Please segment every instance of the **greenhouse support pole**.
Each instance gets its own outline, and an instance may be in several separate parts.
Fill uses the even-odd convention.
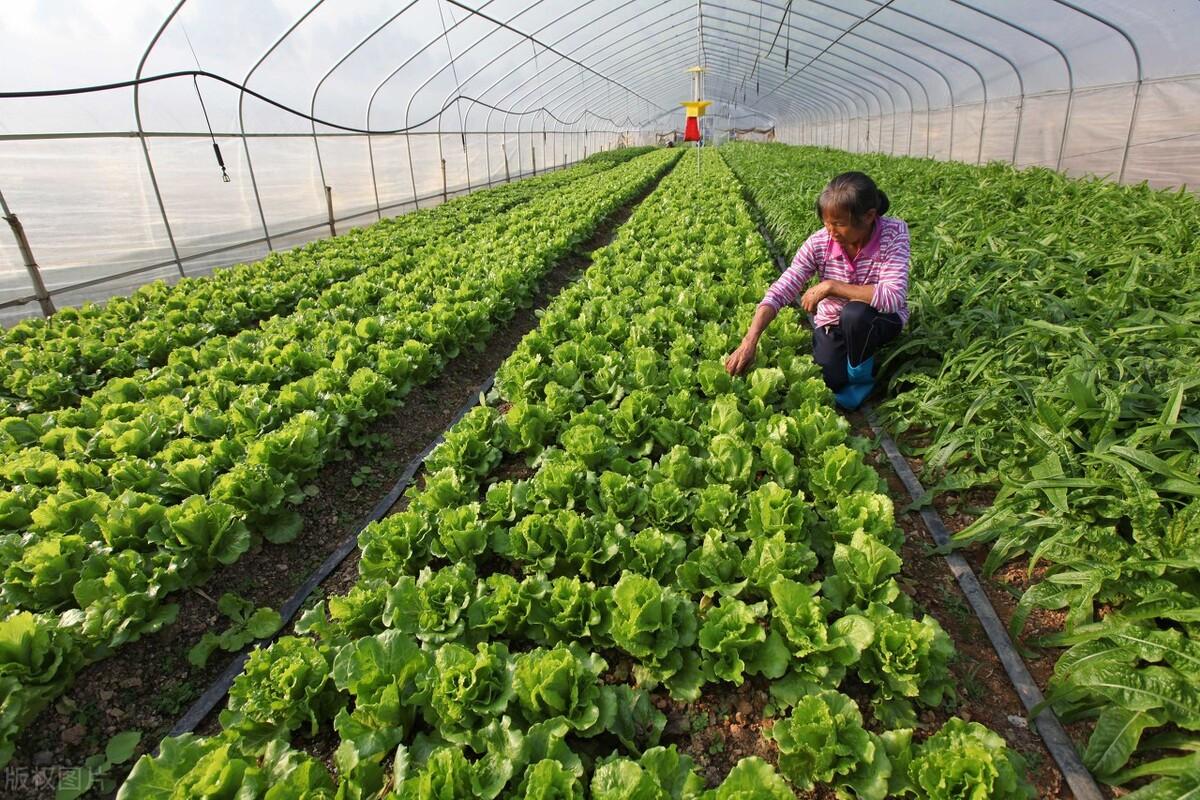
[[[332,197],[332,187],[326,184],[324,187],[328,216],[328,220],[331,236],[336,236],[335,220]]]
[[[1066,0],[1055,0],[1059,5],[1063,5],[1104,25],[1122,37],[1130,48],[1135,64],[1137,79],[1134,101],[1125,147],[1123,153],[1118,182],[1122,181],[1125,171],[1127,158],[1138,108],[1142,83],[1144,78],[1143,65],[1139,49],[1133,37],[1119,25],[1089,10]],[[1064,130],[1064,148],[1067,134]],[[1068,110],[1068,122],[1071,115]],[[1060,170],[1062,156],[1060,152]]]
[[[187,0],[180,0],[164,20],[142,55],[135,74],[135,82],[133,86],[133,97],[134,113],[138,136],[143,152],[148,173],[173,256],[173,260],[181,277],[186,277],[180,255],[164,204],[146,138],[141,116],[140,99],[141,76],[149,56],[166,29]]]
[[[507,150],[506,143],[502,143],[502,151],[504,158],[505,176],[506,174],[505,182],[510,183],[511,181],[511,176],[509,162],[507,154]]]
[[[1123,151],[1121,165],[1118,178],[1118,183],[1123,183],[1125,176],[1129,153],[1134,133],[1141,97],[1143,82],[1140,77],[1136,85],[1132,110],[1126,139]]]
[[[532,172],[535,177],[537,175],[536,152],[535,143],[531,140],[530,146],[531,152]]]
[[[39,268],[34,257],[23,227],[18,218],[9,208],[1,192],[0,195],[0,208],[14,235],[25,266],[29,274],[34,291],[44,316],[49,317],[55,313],[55,307],[42,279]]]
[[[441,158],[440,163],[443,191],[443,201],[444,203],[448,201],[447,170],[445,158]]]

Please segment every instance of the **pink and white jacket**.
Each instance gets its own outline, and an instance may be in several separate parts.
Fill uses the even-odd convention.
[[[875,289],[869,304],[881,313],[897,313],[904,325],[908,320],[907,296],[910,250],[909,229],[904,221],[894,217],[879,217],[871,238],[852,261],[824,228],[812,234],[798,250],[790,266],[770,287],[760,305],[768,305],[777,311],[801,295],[806,283],[816,274],[821,280],[830,279],[858,285],[874,285]],[[819,302],[813,324],[819,327],[839,323],[842,309],[847,300],[831,296]]]

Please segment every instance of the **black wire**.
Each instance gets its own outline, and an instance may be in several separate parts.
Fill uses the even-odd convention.
[[[458,100],[466,100],[488,109],[516,116],[524,116],[543,113],[562,125],[575,125],[588,114],[617,126],[617,121],[584,110],[576,119],[570,121],[562,119],[544,107],[522,111],[513,111],[496,106],[470,96],[457,95],[446,102],[439,111],[422,120],[402,128],[375,130],[347,126],[324,120],[285,105],[253,90],[244,84],[205,70],[183,70],[112,83],[50,90],[34,90],[14,92],[0,92],[0,99],[43,98],[93,93],[120,89],[182,77],[206,77],[240,90],[249,95],[281,110],[317,124],[347,132],[374,135],[381,135],[403,133],[417,129],[435,120]]]

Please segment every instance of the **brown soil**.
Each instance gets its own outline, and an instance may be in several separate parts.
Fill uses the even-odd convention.
[[[153,749],[187,709],[231,662],[233,655],[217,650],[202,669],[187,661],[187,653],[206,631],[222,631],[230,622],[217,612],[216,601],[224,592],[234,592],[258,605],[279,609],[339,544],[358,530],[376,504],[387,495],[403,468],[449,425],[455,414],[539,320],[537,313],[590,264],[590,252],[609,243],[637,204],[653,189],[657,182],[602,224],[595,234],[541,279],[531,307],[523,309],[487,339],[482,350],[466,347],[434,381],[413,390],[398,409],[376,420],[370,430],[374,440],[361,448],[346,449],[310,483],[310,498],[297,509],[305,523],[297,539],[285,545],[260,544],[200,586],[179,593],[171,599],[180,605],[177,621],[160,632],[118,649],[114,655],[82,670],[72,687],[23,731],[5,775],[3,797],[16,799],[48,797],[65,771],[100,751],[111,736],[132,729],[143,733],[135,758],[112,771],[117,786],[138,756]],[[349,589],[357,578],[357,549],[311,595],[306,606]],[[215,711],[198,730],[209,734],[216,729]],[[309,752],[322,752],[324,743],[314,740]],[[89,797],[111,796],[112,792],[91,791]]]

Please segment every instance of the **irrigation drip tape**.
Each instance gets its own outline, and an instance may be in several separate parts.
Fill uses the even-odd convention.
[[[943,553],[947,564],[984,629],[1022,703],[1030,711],[1043,702],[1044,698],[1009,636],[1007,631],[969,564],[960,552],[948,549],[951,545],[950,533],[936,510],[926,506],[919,511],[924,524]],[[1047,706],[1034,718],[1037,729],[1071,790],[1077,800],[1102,800],[1103,796],[1093,778],[1080,759],[1073,743],[1052,710]],[[879,439],[892,467],[915,502],[924,497],[925,491],[892,438],[879,421],[872,405],[866,403],[863,408],[871,428]]]
[[[324,581],[357,547],[358,534],[368,525],[383,518],[412,482],[427,457],[443,441],[445,433],[471,411],[491,389],[495,376],[495,371],[479,385],[470,399],[461,406],[444,430],[410,461],[386,496],[381,499],[354,532],[346,537],[339,545],[282,606],[280,612],[283,624],[274,636],[254,643],[236,655],[224,670],[168,732],[169,737],[193,731],[225,697],[234,681],[241,672],[251,651],[269,645],[284,631],[316,587]]]

